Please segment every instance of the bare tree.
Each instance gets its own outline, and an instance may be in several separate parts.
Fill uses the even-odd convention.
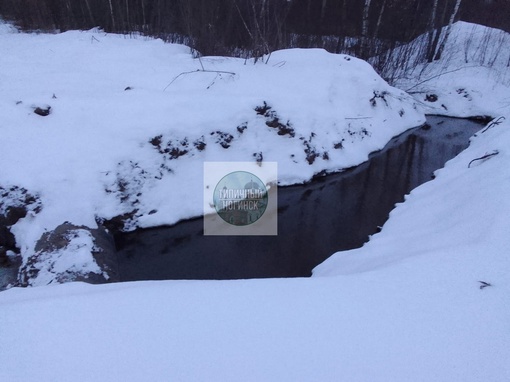
[[[126,24],[127,26],[126,31],[130,31],[131,29],[130,19],[129,2],[128,0],[125,0],[126,14]]]
[[[444,36],[435,55],[434,60],[438,60],[440,59],[447,41],[450,34],[451,33],[452,25],[456,17],[461,4],[462,0],[456,0],[456,2],[452,13],[450,17],[448,25]]]
[[[113,9],[112,0],[109,0],[109,4],[111,20],[112,24],[112,28],[114,31],[116,27],[115,26],[115,21]]]
[[[91,22],[93,26],[96,26],[95,20],[93,14],[88,0],[85,0],[85,4],[87,8],[88,14]]]
[[[371,2],[371,0],[364,0],[364,4],[362,18],[362,25],[360,51],[359,53],[362,58],[368,56],[368,51],[369,43],[368,41],[369,37],[368,31],[369,33],[369,13]]]
[[[364,0],[364,5],[362,19],[362,36],[364,37],[368,37],[369,17],[369,12],[370,8],[371,0]]]
[[[440,32],[434,28],[434,25],[436,21],[436,17],[438,4],[438,0],[434,0],[431,13],[428,24],[429,31],[428,36],[428,49],[427,58],[430,63],[433,59],[434,51],[433,46],[433,42],[435,38],[435,34]]]
[[[443,6],[443,10],[441,16],[436,18],[435,25],[434,37],[432,43],[432,44],[429,48],[428,53],[429,53],[427,58],[429,63],[430,62],[434,61],[434,56],[437,50],[441,36],[442,28],[445,19],[448,6],[448,0],[446,0]]]
[[[325,14],[326,12],[327,0],[322,0],[321,8],[321,12],[320,19],[321,25],[324,21]]]
[[[380,9],[376,25],[373,33],[373,37],[376,38],[378,37],[379,30],[382,22],[382,18],[385,10],[387,0],[383,0],[383,2]],[[439,0],[435,0],[436,2]]]

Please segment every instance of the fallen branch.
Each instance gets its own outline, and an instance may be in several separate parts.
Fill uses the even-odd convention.
[[[281,61],[279,62],[274,64],[271,66],[276,67],[276,66],[280,67],[284,66],[286,63],[286,61]]]
[[[193,71],[183,72],[179,74],[175,77],[172,80],[163,90],[164,91],[166,91],[167,88],[181,76],[184,75],[200,72],[203,73],[211,73],[224,74],[235,75],[237,74],[233,72],[223,71],[196,69],[198,70]]]
[[[492,286],[493,285],[489,283],[484,281],[479,281],[480,284],[481,282],[480,289],[482,289],[486,287]]]
[[[481,131],[481,133],[482,133],[486,132],[489,129],[493,127],[502,123],[505,119],[505,117],[503,116],[501,116],[496,119],[491,121],[484,130]]]
[[[489,153],[481,157],[473,159],[473,160],[469,162],[468,167],[469,169],[471,165],[471,164],[476,161],[483,160],[487,159],[491,157],[499,154],[499,151],[497,150],[495,150],[491,153]]]

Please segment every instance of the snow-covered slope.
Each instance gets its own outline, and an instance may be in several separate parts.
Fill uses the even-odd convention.
[[[424,111],[428,114],[438,114],[459,117],[482,116],[490,116],[494,117],[503,113],[503,109],[510,104],[510,49],[510,34],[504,31],[475,24],[458,21],[453,26],[441,59],[428,64],[413,65],[413,57],[408,57],[408,65],[403,65],[402,69],[392,74],[396,77],[394,83],[398,88],[408,91],[424,107]],[[428,36],[423,35],[410,44],[418,51],[426,42]],[[402,47],[402,55],[408,47]]]
[[[406,275],[398,268],[337,278],[279,279],[231,281],[178,281],[129,283],[94,286],[78,283],[26,289],[13,288],[0,294],[0,355],[2,359],[0,379],[4,381],[270,381],[436,382],[475,381],[507,382],[510,376],[508,359],[510,339],[508,305],[504,303],[509,291],[502,283],[479,290],[476,274],[464,283],[455,283],[420,269],[423,261],[408,265]]]
[[[221,57],[192,58],[186,46],[166,44],[159,40],[136,39],[93,31],[86,32],[72,31],[57,35],[12,33],[4,30],[0,35],[0,168],[0,185],[22,187],[40,199],[42,206],[40,213],[20,221],[13,230],[24,253],[30,253],[35,242],[43,233],[66,221],[94,228],[97,218],[109,218],[126,213],[131,215],[125,229],[168,224],[203,213],[203,161],[272,161],[278,162],[280,185],[307,181],[317,172],[337,170],[364,162],[370,152],[381,148],[392,136],[424,122],[424,115],[416,109],[414,100],[403,92],[389,86],[363,61],[344,55],[334,55],[321,50],[290,50],[274,52],[266,64]],[[34,114],[35,109],[49,110],[48,116]],[[207,72],[197,71],[203,66]]]
[[[484,129],[473,137],[469,148],[447,163],[445,168],[436,172],[436,179],[413,190],[391,213],[389,219],[380,232],[361,248],[337,253],[313,270],[313,276],[342,276],[336,280],[372,279],[382,288],[394,284],[397,289],[388,296],[389,301],[402,290],[409,300],[394,310],[404,314],[417,303],[424,307],[425,312],[409,315],[410,320],[424,320],[422,333],[428,333],[429,339],[416,343],[416,347],[428,346],[439,338],[445,340],[436,344],[439,351],[451,347],[451,357],[445,354],[437,369],[439,373],[423,380],[471,380],[484,379],[502,381],[510,379],[510,311],[508,303],[510,294],[510,196],[510,87],[508,81],[510,71],[504,60],[490,68],[481,66],[476,68],[455,70],[455,65],[449,57],[421,69],[434,79],[422,83],[423,78],[414,78],[415,88],[430,94],[438,94],[439,102],[449,106],[440,108],[428,107],[433,112],[460,116],[485,114],[497,117]],[[465,43],[458,28],[470,28],[481,35],[499,35],[502,39],[500,32],[465,24],[457,25],[456,34],[457,42]],[[470,371],[470,375],[445,378],[444,370],[454,368],[457,357],[462,360],[459,370]],[[449,327],[450,333],[443,338],[444,325]],[[449,73],[441,74],[441,67],[449,69]],[[424,358],[436,357],[430,351]],[[384,282],[378,279],[383,275],[387,278]],[[431,327],[426,323],[437,321]],[[475,45],[473,49],[484,49]]]

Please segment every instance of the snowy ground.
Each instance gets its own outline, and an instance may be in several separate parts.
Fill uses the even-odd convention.
[[[437,89],[445,89],[441,103],[458,106],[459,116],[469,112],[466,105],[493,116],[506,115],[507,119],[473,138],[471,146],[437,173],[436,179],[417,188],[391,215],[385,227],[361,249],[336,254],[316,269],[311,279],[217,281],[192,281],[141,282],[95,286],[78,283],[27,289],[14,288],[0,293],[0,360],[0,380],[17,381],[119,380],[252,381],[510,381],[510,320],[509,295],[510,204],[508,194],[510,183],[510,106],[503,101],[510,93],[504,83],[493,84],[502,97],[497,105],[485,94],[487,83],[463,78],[457,70],[457,81],[472,85],[469,92],[482,94],[463,106],[458,101],[452,77],[442,85],[438,79]],[[31,114],[27,106],[18,115],[10,101],[21,97],[2,88],[1,101],[8,119],[40,134],[20,136],[24,139],[47,140],[46,118],[57,118],[59,105],[54,114],[43,118]],[[144,87],[131,81],[101,82],[107,89],[80,96],[88,102],[99,97],[94,114],[105,105],[105,97],[115,99],[112,88],[119,88],[120,97],[136,93],[123,92],[122,86]],[[67,133],[62,125],[56,130],[75,143],[63,152],[76,152],[75,163],[102,163],[101,157],[84,158],[74,137],[93,139],[104,150],[102,139],[79,132]],[[97,45],[88,34],[73,33],[60,36],[39,36],[41,43],[31,48],[46,49],[51,39],[65,39],[71,36],[86,36],[82,48]],[[3,179],[35,187],[40,183],[28,176],[1,171]],[[395,110],[379,106],[360,111],[351,105],[349,111],[361,114],[371,110],[373,119]],[[274,108],[285,117],[292,108],[275,94]],[[139,146],[139,136],[123,130],[120,138]],[[295,52],[284,52],[286,67],[299,58]],[[245,70],[270,72],[279,67],[249,66]],[[166,73],[153,82],[161,86],[172,73]],[[115,38],[119,45],[143,43]],[[252,112],[253,104],[247,110],[232,126]],[[162,130],[148,126],[148,136]],[[25,94],[40,103],[45,96],[38,96]],[[296,134],[305,134],[307,126],[299,130],[295,121]],[[2,50],[10,39],[0,36]],[[123,121],[137,120],[135,112]],[[471,161],[497,151],[498,155]],[[315,78],[317,70],[310,70],[307,75]],[[106,121],[115,118],[104,110]],[[266,98],[253,98],[255,106]],[[296,176],[290,166],[288,180]],[[357,145],[364,155],[368,146]],[[23,43],[18,41],[9,43],[12,48]],[[86,112],[73,122],[80,124]],[[2,60],[2,83],[6,77]],[[12,131],[3,121],[1,128]],[[51,92],[66,94],[62,88]],[[68,180],[81,179],[67,174]],[[50,164],[60,170],[58,161]],[[154,95],[154,102],[164,102]]]

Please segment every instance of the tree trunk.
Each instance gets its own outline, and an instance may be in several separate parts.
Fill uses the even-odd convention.
[[[433,6],[430,19],[429,20],[428,26],[429,30],[428,37],[427,56],[427,60],[432,63],[434,51],[432,48],[433,48],[433,42],[435,37],[435,33],[440,33],[434,28],[436,21],[436,16],[437,12],[438,0],[434,0]]]
[[[384,13],[386,4],[386,0],[384,0],[382,4],[381,9],[379,13],[377,23],[375,29],[373,33],[373,37],[376,38],[377,38],[380,27],[382,22],[382,18]],[[436,2],[439,0],[435,0]]]
[[[92,27],[96,27],[97,26],[94,19],[93,14],[91,10],[90,5],[88,0],[85,0],[85,3],[87,8],[91,23],[92,23]]]
[[[112,30],[116,32],[115,21],[113,9],[112,2],[113,1],[109,0],[110,13],[112,24]]]
[[[125,0],[126,12],[126,23],[127,27],[125,32],[130,32],[131,30],[130,19],[129,4],[128,0]]]
[[[142,16],[142,30],[145,30],[147,22],[146,23],[145,6],[144,0],[141,0]]]
[[[320,19],[321,25],[323,24],[326,10],[327,0],[322,0],[321,10],[321,14]]]
[[[441,17],[437,19],[435,24],[436,26],[434,33],[434,38],[432,44],[430,48],[430,53],[428,59],[428,63],[433,62],[435,53],[436,53],[439,42],[442,32],[442,25],[445,19],[448,6],[448,1],[445,1],[442,12]]]
[[[372,0],[365,0],[364,9],[363,7],[362,26],[362,37],[368,37],[369,17],[369,12],[371,1]]]
[[[335,51],[337,53],[339,53],[343,51],[344,45],[344,37],[346,32],[347,18],[347,11],[346,4],[347,0],[343,0],[342,2],[341,13],[341,19],[340,23],[341,25],[339,29],[337,45]]]
[[[347,30],[347,0],[343,0],[342,5],[342,16],[341,20],[342,26],[342,30],[341,35],[345,35]]]
[[[463,0],[456,0],[456,1],[453,12],[452,12],[444,38],[442,40],[440,45],[434,58],[434,60],[438,60],[440,59],[447,41],[449,36],[451,32],[452,25],[457,14],[462,1]]]
[[[362,33],[360,48],[360,58],[364,58],[368,57],[368,50],[369,46],[368,41],[369,17],[369,12],[370,8],[371,0],[365,0],[364,5],[362,19]]]

